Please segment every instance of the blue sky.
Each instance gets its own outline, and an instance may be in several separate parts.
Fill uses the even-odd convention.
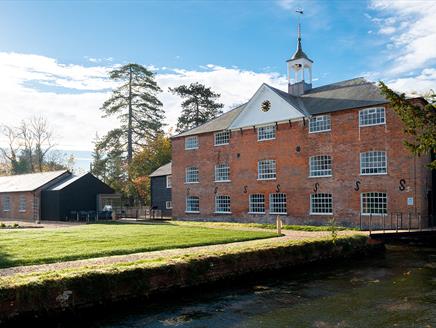
[[[2,119],[6,124],[15,125],[23,118],[41,114],[47,117],[58,135],[59,149],[90,151],[96,133],[101,135],[118,124],[115,119],[101,117],[100,106],[115,85],[107,79],[107,72],[114,66],[129,62],[136,62],[147,66],[156,73],[156,78],[163,91],[159,96],[164,104],[169,127],[173,126],[180,111],[180,100],[168,92],[168,87],[198,81],[208,85],[221,94],[226,110],[237,104],[247,101],[263,82],[286,89],[286,61],[296,48],[296,8],[303,7],[305,12],[302,20],[303,48],[313,61],[314,86],[362,76],[374,81],[382,79],[398,90],[423,92],[431,88],[436,89],[436,1],[395,1],[379,0],[357,1],[322,1],[272,0],[268,1],[12,1],[0,1],[0,90]]]

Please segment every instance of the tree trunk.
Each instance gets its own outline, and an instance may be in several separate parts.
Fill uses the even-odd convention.
[[[133,156],[132,135],[132,69],[130,66],[129,71],[129,90],[128,103],[129,107],[128,120],[128,134],[127,159],[129,164],[130,164]]]

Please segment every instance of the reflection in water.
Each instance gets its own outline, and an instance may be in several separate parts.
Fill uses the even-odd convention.
[[[302,272],[293,272],[290,268],[289,273],[260,278],[255,282],[239,283],[217,290],[180,297],[170,303],[166,301],[119,313],[111,314],[103,319],[95,318],[87,323],[97,327],[205,327],[323,327],[436,327],[436,249],[399,246],[389,246],[385,256],[357,261],[335,267],[312,267]]]

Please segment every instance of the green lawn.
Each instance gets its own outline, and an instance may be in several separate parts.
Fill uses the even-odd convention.
[[[166,224],[124,224],[109,223],[99,224],[83,225],[65,228],[53,228],[31,229],[0,230],[0,268],[24,265],[38,264],[123,254],[203,245],[218,244],[277,236],[274,232],[252,231],[243,231],[224,229],[207,228],[199,226],[179,225],[170,223]]]

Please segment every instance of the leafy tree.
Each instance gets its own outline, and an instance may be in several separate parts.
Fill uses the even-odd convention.
[[[162,131],[164,115],[162,104],[155,95],[161,90],[155,81],[153,73],[142,66],[134,63],[130,63],[113,70],[108,74],[111,79],[122,84],[114,90],[110,98],[103,103],[101,110],[108,116],[116,115],[120,121],[120,128],[110,131],[106,138],[119,138],[121,147],[126,151],[127,162],[130,163],[133,157],[134,147],[144,145],[158,133]]]
[[[172,93],[177,95],[184,99],[181,105],[183,109],[177,124],[177,131],[179,132],[196,127],[214,118],[222,113],[223,104],[215,101],[220,98],[220,94],[214,92],[208,87],[199,83],[191,83],[189,86],[185,85],[181,85],[175,88],[168,88]]]
[[[427,153],[432,153],[436,148],[436,96],[433,91],[426,95],[427,101],[424,106],[421,102],[407,99],[405,93],[399,94],[393,91],[382,82],[379,82],[379,86],[383,95],[389,100],[393,108],[405,125],[405,132],[412,137],[410,140],[405,140],[404,142],[407,148],[415,155],[421,155]],[[436,169],[436,160],[433,160],[430,166],[432,169]]]

